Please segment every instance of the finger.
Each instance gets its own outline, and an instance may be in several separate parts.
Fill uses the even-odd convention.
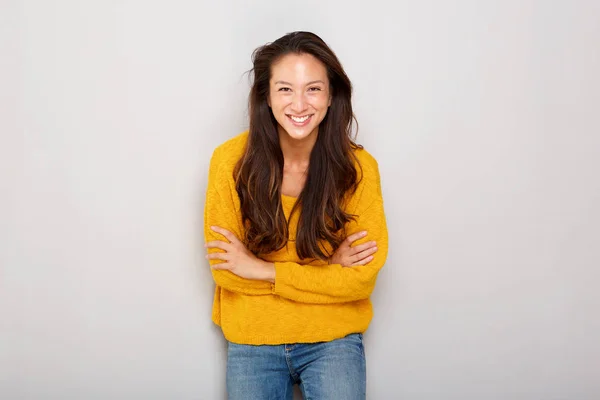
[[[228,261],[230,260],[230,256],[229,253],[219,252],[215,252],[206,255],[206,258],[210,260],[221,260]]]
[[[357,254],[356,253],[357,258],[357,262],[359,260],[361,260],[373,254],[377,251],[378,248],[375,246],[376,247],[369,248]]]
[[[237,237],[233,233],[226,229],[216,226],[211,226],[211,230],[212,230],[220,234],[230,241],[232,243],[238,241]]]
[[[370,241],[350,248],[350,252],[351,250],[352,254],[356,254],[368,249],[376,246],[376,242],[374,241]]]
[[[227,262],[222,262],[224,263],[220,263],[212,265],[211,264],[211,269],[216,270],[230,270],[232,266],[231,264]]]
[[[231,244],[227,242],[221,241],[208,241],[210,242],[206,242],[204,246],[207,248],[218,248],[226,251],[230,251],[232,248]]]
[[[367,235],[367,231],[359,231],[347,237],[345,241],[349,244],[353,243],[353,242],[362,238],[366,236]]]
[[[373,260],[374,257],[372,256],[368,256],[368,257],[361,260],[351,265],[354,266],[360,266],[364,265]]]

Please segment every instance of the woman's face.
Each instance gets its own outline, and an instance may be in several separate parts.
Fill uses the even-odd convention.
[[[309,54],[288,54],[272,65],[268,103],[279,125],[279,132],[288,134],[291,139],[302,140],[317,135],[319,125],[324,118],[331,103],[329,82],[325,65],[313,56]]]

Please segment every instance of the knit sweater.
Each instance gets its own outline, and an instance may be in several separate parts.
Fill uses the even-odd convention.
[[[295,242],[299,214],[298,209],[289,217],[297,198],[282,195],[282,206],[288,225],[289,235],[287,245],[279,250],[259,257],[275,264],[275,283],[242,278],[229,271],[211,269],[216,285],[212,316],[213,322],[220,326],[226,339],[234,343],[260,345],[264,344],[309,343],[334,340],[352,333],[362,333],[368,328],[373,314],[370,296],[375,286],[378,273],[387,259],[388,239],[377,161],[365,149],[355,149],[355,153],[362,167],[362,178],[355,193],[344,205],[345,211],[358,216],[346,225],[347,236],[364,229],[368,232],[367,236],[354,242],[353,246],[375,239],[378,248],[373,260],[363,266],[344,267],[339,264],[329,264],[323,260],[311,261],[300,259],[296,253]],[[206,241],[220,240],[227,241],[224,237],[211,230],[209,226],[219,226],[233,232],[242,241],[244,237],[240,202],[235,186],[233,171],[237,162],[243,155],[249,132],[243,132],[217,147],[211,157],[204,215],[204,231]],[[210,259],[210,265],[223,261]],[[209,253],[223,250],[211,248]]]

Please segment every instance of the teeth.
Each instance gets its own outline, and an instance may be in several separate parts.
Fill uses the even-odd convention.
[[[300,118],[298,118],[293,116],[289,116],[296,122],[301,123],[305,121],[310,117],[308,115]]]

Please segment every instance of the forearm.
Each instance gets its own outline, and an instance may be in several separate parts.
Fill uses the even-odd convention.
[[[232,232],[240,238],[242,237],[242,231],[238,215],[235,210],[234,199],[225,177],[220,175],[218,166],[213,155],[210,162],[209,177],[204,212],[204,238],[206,242],[220,240],[224,238],[210,228],[213,226],[219,226]],[[272,283],[259,280],[253,280],[242,278],[227,270],[215,269],[213,267],[224,261],[216,259],[209,260],[214,281],[219,286],[227,290],[238,293],[249,295],[268,295],[272,294]],[[222,251],[215,248],[208,248],[208,254]]]
[[[322,266],[303,265],[290,262],[274,263],[275,273],[274,294],[299,302],[325,304],[350,302],[369,298],[375,286],[379,267],[372,265],[349,267],[344,267],[338,264]]]
[[[227,290],[238,293],[248,295],[273,295],[272,287],[272,283],[265,280],[253,280],[242,278],[226,270],[218,270],[212,269],[213,279],[217,285]]]
[[[378,249],[371,261],[364,265],[345,267],[339,264],[305,265],[293,262],[274,262],[273,267],[275,272],[274,289],[274,294],[296,301],[307,303],[335,303],[361,300],[369,297],[373,291],[379,271],[384,265],[387,259],[388,243],[387,230],[383,207],[383,201],[379,199],[360,212],[358,218],[349,225],[347,231],[349,235],[363,229],[368,232],[368,236],[356,241],[357,245],[369,240],[376,240]]]

